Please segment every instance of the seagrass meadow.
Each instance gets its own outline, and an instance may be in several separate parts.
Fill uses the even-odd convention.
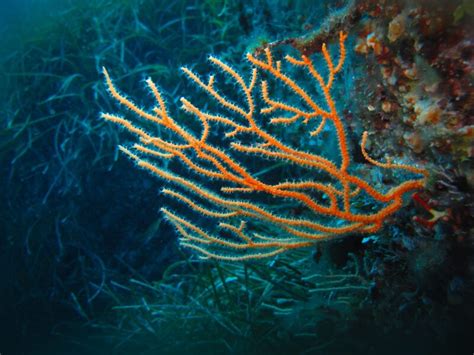
[[[474,320],[474,246],[473,223],[474,89],[474,10],[471,0],[420,0],[222,0],[97,0],[3,0],[0,4],[0,275],[0,354],[357,354],[471,354],[474,350],[471,333]]]

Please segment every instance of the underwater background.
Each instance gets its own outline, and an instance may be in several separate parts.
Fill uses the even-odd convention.
[[[76,0],[0,0],[0,276],[0,354],[256,354],[265,351],[275,354],[472,354],[474,329],[473,142],[473,1],[333,0],[240,1]],[[101,116],[102,112],[129,114],[110,95],[101,70],[105,65],[118,87],[140,107],[151,108],[156,104],[144,87],[148,76],[160,87],[170,113],[187,123],[190,117],[177,112],[183,94],[204,109],[216,109],[207,97],[179,71],[183,65],[205,77],[213,70],[207,58],[214,55],[244,74],[250,70],[246,52],[261,56],[266,47],[277,56],[308,54],[324,72],[320,46],[325,42],[335,56],[340,31],[347,34],[345,63],[334,82],[332,94],[342,120],[355,170],[374,186],[390,188],[412,178],[403,172],[370,167],[359,146],[363,130],[369,132],[369,155],[382,162],[390,158],[428,171],[425,187],[404,195],[403,206],[374,233],[353,233],[262,259],[235,261],[202,258],[198,252],[178,245],[179,231],[159,210],[168,205],[188,220],[206,221],[161,192],[170,184],[139,168],[116,148],[121,144],[129,148],[137,139]],[[283,129],[289,145],[316,152],[336,161],[338,137],[329,129],[323,133],[324,141],[311,142],[304,122]],[[246,165],[279,181],[315,177],[308,170],[262,159],[264,167],[248,159]],[[271,208],[299,217],[305,215],[295,204],[282,203]],[[355,208],[367,212],[375,206],[362,199]],[[291,73],[305,88],[312,86],[296,71]],[[228,83],[223,94],[232,98],[237,88]],[[211,139],[221,141],[224,131],[210,132]],[[149,124],[146,129],[155,135],[161,130]],[[201,181],[212,189],[215,181]],[[285,95],[272,87],[272,95]],[[256,197],[256,205],[269,202]]]

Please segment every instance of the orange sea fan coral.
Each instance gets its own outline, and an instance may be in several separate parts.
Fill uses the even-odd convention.
[[[211,64],[230,81],[234,82],[242,98],[240,102],[226,97],[216,84],[216,76],[211,74],[206,81],[189,69],[182,68],[184,74],[223,108],[219,114],[209,113],[186,98],[181,98],[182,109],[196,118],[201,127],[198,131],[186,128],[182,119],[178,120],[170,114],[161,93],[150,78],[145,81],[157,104],[150,112],[142,109],[118,91],[104,67],[106,83],[112,97],[139,119],[131,119],[103,112],[102,117],[118,124],[138,137],[140,141],[130,148],[120,147],[139,166],[154,173],[175,188],[165,187],[163,192],[202,216],[195,223],[168,208],[162,207],[165,217],[175,226],[181,237],[181,245],[195,250],[205,257],[227,260],[242,260],[272,256],[290,249],[310,246],[320,240],[341,236],[351,233],[372,233],[380,229],[386,219],[402,207],[403,193],[423,187],[427,172],[422,169],[389,161],[382,163],[371,158],[366,151],[367,131],[363,135],[361,145],[362,153],[367,161],[382,169],[400,169],[421,176],[401,183],[387,191],[381,191],[365,180],[355,175],[352,170],[345,129],[331,93],[335,76],[343,67],[346,55],[344,43],[347,35],[339,33],[339,59],[334,62],[325,44],[321,50],[326,76],[319,70],[312,59],[304,55],[297,58],[287,55],[284,63],[275,59],[268,47],[260,57],[247,53],[247,59],[253,66],[248,80],[240,73],[216,57],[208,57]],[[278,128],[295,126],[310,127],[314,120],[315,128],[308,131],[308,139],[320,138],[324,130],[332,129],[339,158],[337,163],[320,153],[294,147],[277,136]],[[310,172],[312,179],[274,181],[254,171],[249,167],[249,156],[261,159],[271,167],[277,161],[291,169],[304,168]],[[275,98],[270,87],[270,78],[273,85],[292,94],[293,98],[284,97]],[[361,209],[356,202],[363,197],[374,201],[370,210]],[[278,208],[283,202],[292,206],[298,206],[303,212],[296,216],[287,209]],[[291,77],[288,68],[294,67],[306,73],[305,79]],[[309,81],[316,84],[322,100],[308,90],[304,83]],[[145,122],[158,125],[160,136],[142,127]],[[187,169],[179,172],[168,167],[174,159]],[[227,131],[219,143],[215,142],[215,132],[223,128]],[[261,117],[269,118],[263,125]]]

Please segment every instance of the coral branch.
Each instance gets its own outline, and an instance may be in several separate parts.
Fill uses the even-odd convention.
[[[269,48],[264,49],[262,57],[247,53],[247,58],[253,66],[247,81],[243,75],[218,58],[209,57],[209,62],[219,70],[206,81],[188,68],[182,68],[185,76],[220,106],[224,112],[216,114],[206,112],[186,98],[181,98],[182,110],[196,118],[202,130],[190,129],[170,115],[162,95],[152,80],[147,78],[146,83],[158,105],[149,112],[140,108],[132,101],[120,93],[104,68],[103,72],[111,97],[139,120],[103,113],[102,117],[121,126],[138,137],[140,143],[129,148],[119,147],[139,166],[153,173],[169,184],[174,184],[178,190],[164,188],[163,193],[181,203],[201,218],[192,221],[166,208],[161,209],[165,216],[176,228],[181,237],[181,244],[207,257],[233,261],[269,257],[291,249],[310,246],[317,241],[339,237],[352,233],[372,233],[380,229],[387,218],[402,207],[402,197],[406,193],[423,187],[427,173],[424,169],[390,162],[382,163],[372,159],[366,151],[367,133],[363,135],[361,145],[362,154],[368,162],[382,169],[400,169],[420,177],[403,182],[385,192],[353,174],[357,169],[352,167],[344,125],[338,113],[331,91],[337,73],[341,72],[346,57],[345,34],[339,33],[339,57],[335,63],[325,43],[321,49],[327,71],[319,71],[310,57],[303,55],[299,58],[285,56],[286,62],[276,61]],[[323,129],[331,130],[336,140],[337,153],[312,152],[289,144],[287,137],[278,135],[282,126],[289,132],[300,125],[313,125],[312,119],[317,121],[317,126],[308,132],[308,139],[321,139]],[[306,170],[313,179],[275,181],[275,175],[255,171],[253,160],[264,161],[269,171],[275,160],[288,171],[295,168]],[[235,85],[241,100],[227,98],[217,83],[218,76],[223,76]],[[307,80],[314,81],[323,97],[317,97],[306,88],[305,82],[291,76],[291,68],[306,71]],[[184,169],[168,169],[162,161],[178,161]],[[144,128],[151,123],[161,127],[159,136]],[[299,216],[292,215],[292,208],[280,208],[284,203],[302,211]],[[359,206],[362,199],[371,200],[371,207],[364,209]],[[228,129],[224,139],[218,137],[218,126]],[[275,94],[270,88],[275,86],[279,89]],[[266,107],[257,107],[262,100]],[[283,90],[291,95],[282,95]]]

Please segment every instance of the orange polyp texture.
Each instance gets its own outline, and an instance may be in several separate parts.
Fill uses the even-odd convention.
[[[244,99],[242,104],[236,103],[223,96],[216,87],[214,74],[206,82],[188,68],[181,68],[186,76],[222,106],[224,112],[215,115],[200,109],[188,99],[182,98],[182,109],[198,119],[202,127],[200,135],[187,130],[169,114],[161,93],[150,78],[146,82],[158,105],[150,112],[140,108],[116,89],[107,71],[103,71],[110,94],[120,105],[139,118],[131,120],[114,114],[102,114],[102,117],[119,125],[139,137],[139,142],[129,149],[121,146],[120,149],[139,165],[185,193],[168,188],[163,189],[164,194],[175,199],[197,213],[215,221],[216,233],[201,227],[170,210],[162,208],[164,215],[176,228],[181,238],[181,244],[198,252],[202,257],[233,261],[270,257],[291,249],[311,246],[317,241],[344,236],[350,233],[373,233],[380,229],[386,219],[402,207],[402,198],[405,193],[422,188],[428,175],[426,170],[407,165],[374,161],[365,150],[368,133],[364,133],[361,144],[362,153],[368,162],[382,169],[401,169],[422,177],[405,181],[386,192],[379,191],[369,182],[348,172],[351,163],[344,126],[337,112],[331,90],[335,76],[343,67],[346,55],[344,43],[347,35],[341,32],[339,36],[339,59],[335,65],[325,44],[321,50],[327,69],[327,78],[323,77],[309,57],[302,55],[300,59],[286,55],[286,63],[305,69],[310,77],[321,90],[326,109],[322,108],[311,95],[282,69],[282,62],[274,61],[271,51],[267,47],[262,59],[247,53],[247,58],[253,66],[248,83],[240,73],[217,58],[209,57],[210,62],[237,85]],[[321,155],[291,147],[258,125],[255,115],[272,116],[276,111],[281,114],[269,118],[270,125],[305,123],[320,119],[316,129],[308,131],[308,139],[318,135],[329,121],[336,133],[341,163],[337,164]],[[269,167],[275,163],[270,159],[301,166],[313,171],[315,180],[289,181],[284,176],[279,183],[269,183],[250,171],[231,153],[236,151],[269,159]],[[303,206],[307,213],[301,218],[276,213],[274,207],[261,205],[253,192],[291,200],[295,205]],[[256,144],[249,146],[234,141],[225,149],[211,143],[208,138],[218,124],[229,129],[226,135],[228,141],[240,133],[253,136]],[[272,98],[266,81],[258,79],[259,73],[265,74],[298,98],[305,109],[281,99]],[[380,210],[369,214],[358,212],[351,205],[362,192],[374,200]],[[194,178],[182,176],[159,165],[159,161],[174,159],[197,174]],[[139,127],[140,119],[157,125],[173,134],[176,139],[167,140]],[[260,95],[266,107],[256,107],[255,95]],[[213,179],[214,190],[204,186],[208,180]],[[315,192],[328,198],[324,200],[313,197]],[[234,193],[240,193],[239,198],[231,198]],[[251,225],[259,225],[258,232]]]

